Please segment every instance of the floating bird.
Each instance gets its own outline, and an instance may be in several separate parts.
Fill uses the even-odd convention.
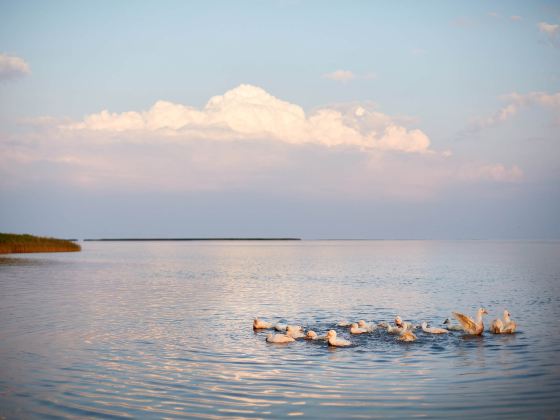
[[[351,323],[345,320],[341,320],[343,321],[339,321],[336,325],[336,326],[341,327],[347,327],[351,326]]]
[[[504,326],[504,325],[501,319],[498,318],[498,319],[493,320],[490,327],[490,331],[495,334],[500,334]]]
[[[400,334],[407,330],[403,327],[394,326],[387,324],[386,329],[387,333],[392,334]]]
[[[386,329],[389,334],[400,334],[407,330],[402,327],[393,327],[392,325],[388,324]]]
[[[284,334],[268,334],[266,340],[266,342],[280,344],[289,343],[295,341],[295,339],[291,337]]]
[[[484,330],[484,326],[482,316],[489,313],[484,308],[480,308],[477,312],[476,321],[474,321],[469,317],[460,313],[453,312],[453,316],[457,319],[463,328],[463,331],[471,335],[481,335]]]
[[[364,321],[366,320],[359,320],[358,323],[358,327],[363,328],[367,330],[367,332],[373,332],[378,327],[373,324],[368,324]]]
[[[307,340],[325,340],[326,338],[326,336],[318,336],[317,333],[311,330],[309,330],[305,336],[304,338]]]
[[[304,333],[303,335],[302,327],[298,326],[296,326],[288,325],[286,329],[286,335],[295,339],[305,337]]]
[[[511,320],[509,311],[505,310],[507,311],[504,311],[504,319],[505,323],[504,328],[501,333],[507,333],[511,334],[515,332],[516,328],[517,325],[516,325],[515,321]]]
[[[422,322],[421,327],[424,332],[434,334],[446,334],[450,332],[446,329],[433,327],[428,327],[428,326],[427,322]]]
[[[510,334],[515,332],[516,327],[516,323],[510,319],[510,313],[505,309],[503,315],[504,319],[503,323],[501,319],[495,319],[492,323],[490,329],[491,332],[497,334]]]
[[[416,340],[417,338],[415,334],[412,331],[408,330],[404,330],[400,335],[398,339],[400,341],[411,342]]]
[[[330,346],[341,347],[349,346],[353,343],[345,339],[337,338],[337,334],[335,330],[329,330],[326,336],[328,343]]]
[[[269,329],[273,328],[272,324],[262,321],[257,318],[255,318],[253,322],[253,328],[254,330],[261,329]]]
[[[463,327],[459,325],[453,324],[451,324],[451,322],[449,318],[447,318],[443,323],[443,324],[447,330],[452,331],[463,331]]]
[[[361,334],[370,332],[368,329],[359,327],[357,323],[353,323],[352,325],[351,323],[350,332],[352,334]]]
[[[402,321],[401,317],[397,315],[394,321],[396,326],[400,328],[404,328],[406,330],[411,330],[413,327],[411,323]]]
[[[292,327],[292,329],[298,329],[302,330],[304,329],[300,326],[295,325],[291,325],[279,323],[280,324],[275,324],[273,328],[277,331],[282,332],[286,332],[288,327]]]

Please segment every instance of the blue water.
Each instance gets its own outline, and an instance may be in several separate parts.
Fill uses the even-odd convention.
[[[428,241],[304,241],[300,242],[156,242],[84,243],[82,253],[21,255],[0,258],[0,418],[168,417],[241,418],[300,416],[320,418],[461,417],[560,418],[560,242]],[[419,332],[417,342],[402,343],[381,331],[351,338],[346,330],[338,327],[339,334],[354,341],[351,348],[328,348],[324,343],[300,341],[287,345],[267,345],[264,332],[253,333],[252,322],[254,315],[272,322],[289,321],[323,333],[340,320],[390,321],[397,315],[414,322],[425,320],[437,327],[455,310],[472,315],[480,305],[489,309],[486,326],[507,307],[520,330],[512,336],[491,335],[469,338],[456,333],[440,337]]]

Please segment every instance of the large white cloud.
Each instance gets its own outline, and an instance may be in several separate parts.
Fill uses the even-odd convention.
[[[11,79],[19,77],[24,76],[30,73],[30,68],[28,64],[21,58],[16,56],[12,56],[5,54],[0,54],[0,81],[5,80]]]
[[[426,199],[453,184],[521,182],[523,175],[521,169],[511,164],[482,161],[472,162],[460,157],[431,150],[429,137],[417,128],[406,128],[413,120],[380,113],[370,104],[343,104],[320,108],[308,114],[299,106],[276,98],[256,86],[244,85],[212,98],[201,109],[159,100],[149,110],[112,113],[105,111],[90,115],[79,121],[56,121],[49,117],[39,118],[30,130],[0,135],[0,188],[17,190],[23,186],[70,186],[105,191],[173,191],[178,192],[215,191],[246,191],[322,197],[385,197],[406,200]]]
[[[161,135],[171,138],[180,138],[211,140],[250,140],[261,139],[274,140],[292,144],[317,144],[327,146],[354,146],[362,148],[413,153],[429,152],[430,138],[419,129],[409,129],[401,125],[392,117],[358,105],[349,106],[344,109],[336,108],[321,108],[307,115],[300,106],[274,97],[261,88],[250,85],[241,85],[221,95],[212,97],[202,109],[164,101],[157,101],[148,111],[132,111],[120,113],[111,113],[106,110],[85,117],[82,121],[62,124],[60,129],[74,131],[100,131],[108,133],[121,133],[125,132],[148,133],[157,132]]]

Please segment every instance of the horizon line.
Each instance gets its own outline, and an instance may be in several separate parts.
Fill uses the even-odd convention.
[[[100,238],[66,239],[71,241],[98,242],[117,242],[121,241],[125,242],[129,241],[132,242],[136,241],[140,242],[159,241],[560,241],[560,238],[310,238],[288,237],[195,237],[191,238],[187,237],[168,238],[162,237],[144,238]]]
[[[274,241],[278,240],[281,241],[301,241],[301,238],[289,237],[210,237],[188,238],[159,238],[103,238],[93,239],[91,238],[83,239],[83,241],[241,241],[245,240],[250,241],[268,241],[266,240]]]

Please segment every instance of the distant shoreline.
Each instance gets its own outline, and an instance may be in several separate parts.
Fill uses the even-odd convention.
[[[248,238],[234,237],[225,237],[221,238],[110,238],[88,239],[83,239],[84,242],[106,241],[115,242],[130,242],[132,241],[136,242],[149,241],[301,241],[301,238],[277,238],[273,237],[269,238],[263,237],[252,237]]]

